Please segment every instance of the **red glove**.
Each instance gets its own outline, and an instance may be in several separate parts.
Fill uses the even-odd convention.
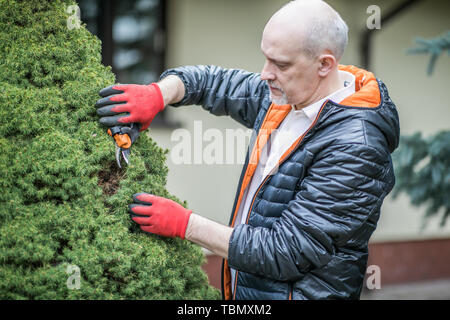
[[[118,126],[125,123],[140,123],[141,127],[140,131],[147,129],[157,113],[164,109],[164,103],[162,94],[159,87],[156,83],[146,85],[127,84],[119,85],[115,85],[102,89],[99,93],[103,98],[98,100],[96,104],[97,110],[97,114],[101,117],[99,122],[109,127]]]
[[[172,200],[145,193],[133,194],[134,203],[129,205],[129,210],[132,220],[140,225],[142,231],[167,237],[179,237],[184,240],[188,223],[192,210],[188,210]]]

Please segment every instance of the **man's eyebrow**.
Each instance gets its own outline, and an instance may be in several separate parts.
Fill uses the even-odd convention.
[[[277,64],[286,65],[290,64],[290,61],[284,60],[274,59],[267,57],[265,57],[269,60]]]
[[[266,57],[266,59],[272,62],[279,64],[290,64],[290,61],[287,60],[277,59],[270,57],[261,49],[262,54]]]

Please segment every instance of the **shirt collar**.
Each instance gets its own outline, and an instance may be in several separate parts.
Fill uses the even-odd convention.
[[[292,105],[292,110],[296,113],[303,113],[312,121],[315,119],[323,103],[327,100],[331,100],[336,103],[339,103],[349,96],[355,92],[355,76],[350,73],[345,71],[339,70],[339,76],[344,82],[345,87],[338,90],[326,97],[310,105],[299,110],[296,110]]]

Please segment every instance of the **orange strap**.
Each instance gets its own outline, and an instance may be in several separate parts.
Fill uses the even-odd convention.
[[[244,192],[251,180],[258,164],[261,155],[264,147],[267,142],[269,137],[273,130],[277,129],[280,124],[291,110],[293,108],[289,105],[277,105],[272,103],[262,124],[259,131],[255,144],[253,148],[247,168],[242,182],[241,193],[239,196],[238,201],[236,207],[236,212],[240,205],[242,198]],[[234,216],[231,227],[234,227]]]
[[[241,189],[236,206],[231,225],[233,227],[235,223],[236,213],[240,206],[243,194],[251,179],[255,171],[264,147],[267,142],[269,137],[273,130],[277,128],[291,110],[293,108],[289,105],[277,105],[272,103],[260,128],[255,144],[251,153],[250,159],[243,179]],[[231,300],[232,296],[231,281],[231,275],[227,260],[225,258],[224,262],[223,287],[225,300]]]

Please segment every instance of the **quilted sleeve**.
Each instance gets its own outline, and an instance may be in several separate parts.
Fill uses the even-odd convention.
[[[216,66],[210,66],[198,65],[196,66],[187,66],[166,70],[160,77],[161,79],[171,74],[176,75],[183,81],[186,91],[184,98],[179,102],[173,105],[175,107],[186,105],[201,105],[204,109],[217,116],[227,115],[247,127],[252,128],[259,110],[260,106],[270,104],[269,91],[267,84],[260,79],[260,75],[237,69],[226,69]]]
[[[280,217],[270,228],[254,227],[247,225],[240,225],[235,228],[230,239],[228,262],[231,267],[244,272],[260,275],[279,281],[294,281],[300,279],[309,270],[322,267],[329,263],[338,248],[356,246],[360,243],[367,243],[377,223],[380,207],[384,198],[391,190],[394,184],[394,176],[390,154],[362,144],[332,146],[319,153],[315,161],[308,171],[294,199],[290,201]]]

